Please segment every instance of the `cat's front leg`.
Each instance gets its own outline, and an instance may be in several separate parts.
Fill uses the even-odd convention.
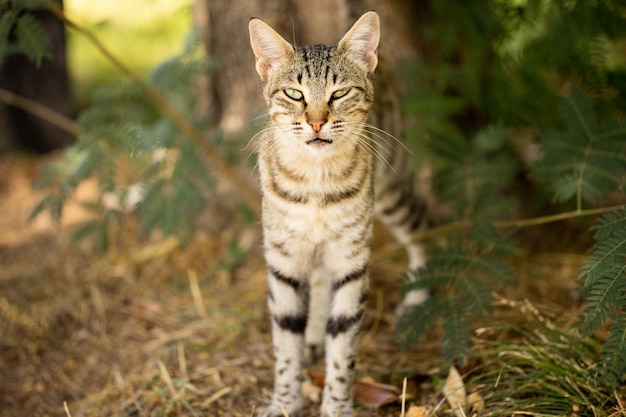
[[[354,256],[355,247],[346,246],[345,250],[354,250],[351,254],[342,260],[336,258],[332,263],[333,267],[329,268],[330,284],[330,303],[326,328],[326,374],[321,411],[322,417],[353,417],[353,388],[355,376],[355,364],[361,328],[367,296],[367,291],[369,283],[369,276],[367,264],[369,257],[369,247],[362,247],[360,255]]]
[[[260,417],[283,417],[286,413],[291,417],[298,416],[303,407],[304,403],[301,391],[304,336],[307,320],[310,288],[308,280],[309,271],[305,272],[300,268],[302,264],[291,266],[293,264],[285,261],[284,256],[269,252],[265,254],[268,261],[268,302],[272,324],[272,330],[273,348],[275,359],[274,391],[271,405],[261,412]]]

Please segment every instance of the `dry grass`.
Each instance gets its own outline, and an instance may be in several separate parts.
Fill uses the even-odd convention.
[[[264,268],[258,248],[258,230],[246,231],[245,241],[253,242],[245,260],[232,268],[221,261],[228,255],[228,241],[245,238],[236,230],[225,230],[220,236],[202,232],[185,248],[170,240],[152,240],[138,244],[132,222],[128,226],[126,242],[104,257],[95,257],[87,244],[71,244],[66,231],[71,224],[57,231],[44,224],[29,229],[22,223],[36,198],[27,190],[39,161],[5,159],[0,159],[0,321],[0,416],[249,416],[269,401],[273,364],[265,298],[266,289]],[[373,286],[366,318],[366,329],[357,370],[358,375],[401,388],[404,377],[413,377],[419,388],[414,404],[436,406],[443,398],[433,386],[435,379],[428,376],[441,373],[440,335],[436,329],[414,348],[401,351],[390,339],[395,321],[391,313],[400,296],[395,290],[395,278],[402,274],[404,261],[398,250],[376,257],[372,268]],[[533,257],[520,261],[518,283],[507,290],[506,298],[521,300],[529,297],[574,318],[577,308],[572,302],[570,293],[576,273],[570,254],[545,258]],[[360,407],[358,416],[401,416],[400,401],[377,411]],[[524,322],[524,314],[504,306],[498,310],[498,316],[512,322]],[[388,247],[389,239],[383,232],[375,246]],[[307,411],[314,416],[315,404]]]

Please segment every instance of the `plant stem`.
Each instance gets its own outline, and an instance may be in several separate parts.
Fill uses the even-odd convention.
[[[508,228],[516,228],[516,229],[534,226],[561,221],[574,218],[603,214],[625,206],[623,205],[617,205],[584,210],[577,210],[526,219],[516,220],[496,220],[491,223],[495,228],[503,229]],[[456,231],[472,227],[473,221],[466,219],[432,228],[422,233],[417,237],[416,241],[426,241]]]
[[[72,120],[61,114],[53,110],[34,101],[16,94],[5,89],[0,88],[0,101],[12,106],[19,108],[40,118],[66,131],[75,136],[79,135],[81,131],[80,127]]]
[[[258,193],[244,182],[213,147],[209,144],[203,134],[194,127],[183,114],[170,104],[162,94],[151,85],[144,81],[110,52],[88,29],[79,25],[67,17],[62,8],[55,4],[51,4],[47,7],[55,16],[64,22],[66,26],[80,33],[120,71],[139,86],[161,111],[175,122],[181,129],[184,135],[195,141],[213,168],[218,172],[219,176],[224,177],[237,189],[246,202],[256,213],[260,213],[260,202]]]

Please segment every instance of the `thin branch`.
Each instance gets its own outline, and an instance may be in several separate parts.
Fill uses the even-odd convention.
[[[597,215],[609,212],[625,206],[619,205],[583,210],[577,210],[550,215],[518,220],[496,220],[491,223],[495,228],[504,229],[511,228],[516,229],[534,226],[561,221],[574,218]],[[415,241],[425,241],[457,231],[471,227],[474,223],[470,220],[466,219],[432,228],[420,234]]]
[[[0,101],[12,106],[19,108],[40,118],[58,127],[75,136],[77,136],[81,133],[81,129],[74,121],[59,113],[30,99],[23,97],[5,89],[0,88]]]
[[[164,96],[151,85],[144,81],[110,52],[88,29],[76,23],[65,14],[62,8],[55,4],[50,4],[48,8],[55,16],[64,22],[66,26],[78,32],[83,36],[119,70],[138,85],[150,98],[159,109],[179,126],[185,136],[190,138],[196,142],[211,165],[220,175],[230,181],[235,187],[250,207],[258,213],[260,212],[260,203],[258,193],[244,182],[213,147],[209,144],[204,136],[191,124],[187,118],[168,102]]]

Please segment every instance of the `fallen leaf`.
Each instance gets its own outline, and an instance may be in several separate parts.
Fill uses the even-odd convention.
[[[301,386],[301,390],[304,397],[314,403],[319,403],[321,399],[322,393],[322,388],[318,386],[311,382],[304,381]]]
[[[405,416],[406,417],[426,417],[427,413],[427,409],[425,407],[417,406],[411,406],[408,410]]]
[[[484,411],[485,407],[484,399],[482,397],[479,393],[473,392],[475,393],[470,393],[467,398],[467,402],[471,407],[472,411],[476,412],[480,412]]]
[[[379,408],[385,405],[395,402],[399,400],[399,391],[396,387],[384,384],[359,381],[356,381],[354,387],[354,396],[355,400],[371,408]]]
[[[453,365],[450,369],[448,376],[444,385],[442,391],[448,403],[457,417],[464,417],[465,415],[463,409],[467,404],[467,398],[465,386],[461,376],[456,368]]]
[[[354,399],[364,405],[370,408],[379,408],[383,406],[394,402],[399,401],[399,389],[394,386],[375,382],[370,378],[367,379],[356,381],[354,385]],[[313,384],[317,385],[319,387],[323,387],[324,384],[325,374],[319,371],[309,371],[309,376]]]

